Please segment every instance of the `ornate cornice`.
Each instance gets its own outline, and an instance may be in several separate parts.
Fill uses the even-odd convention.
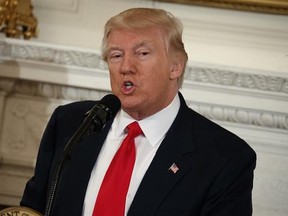
[[[74,48],[49,46],[49,45],[31,43],[27,42],[21,42],[14,40],[9,40],[1,41],[0,39],[0,60],[10,60],[31,61],[36,64],[48,64],[66,67],[74,67],[99,70],[108,70],[105,62],[101,58],[100,53],[92,50],[82,50]],[[189,83],[191,82],[203,85],[212,84],[221,87],[228,87],[247,90],[249,91],[254,90],[265,92],[276,93],[287,95],[288,93],[288,78],[284,76],[279,76],[265,75],[254,72],[249,72],[249,68],[247,71],[241,72],[235,69],[229,69],[213,65],[199,65],[191,63],[191,64],[187,66],[185,73],[185,83]]]
[[[91,68],[96,68],[107,69],[106,65],[101,59],[99,53],[91,50],[87,51],[79,50],[72,48],[56,47],[40,44],[36,44],[25,42],[20,43],[20,42],[13,40],[0,41],[0,58],[5,59],[12,59],[17,60],[32,61],[35,63],[44,63],[55,64],[61,66],[65,66]]]
[[[258,90],[266,92],[281,93],[287,95],[288,93],[288,78],[286,77],[262,75],[254,73],[243,73],[221,68],[202,66],[191,66],[186,69],[185,79],[187,82],[191,81],[199,83],[204,83],[223,86],[240,88],[250,90]]]
[[[233,123],[242,124],[248,126],[248,125],[252,126],[263,127],[273,129],[271,128],[277,129],[288,130],[288,117],[287,113],[271,112],[271,111],[242,108],[222,105],[218,105],[205,103],[200,103],[188,102],[190,107],[204,116],[210,119],[217,121]]]

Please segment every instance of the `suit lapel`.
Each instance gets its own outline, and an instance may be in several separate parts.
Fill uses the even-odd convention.
[[[143,215],[143,211],[145,211],[145,216],[154,215],[157,209],[164,198],[178,181],[185,175],[190,168],[190,163],[186,160],[194,150],[194,146],[191,140],[191,128],[185,124],[185,113],[189,110],[181,96],[181,106],[178,114],[175,120],[158,150],[143,179],[139,187],[129,210],[128,215]],[[169,169],[174,163],[176,166],[174,171]]]

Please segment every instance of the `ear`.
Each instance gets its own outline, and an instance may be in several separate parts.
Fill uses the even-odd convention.
[[[175,56],[173,59],[171,66],[170,73],[170,80],[177,79],[181,76],[182,72],[183,72],[184,64],[183,60],[179,56]]]

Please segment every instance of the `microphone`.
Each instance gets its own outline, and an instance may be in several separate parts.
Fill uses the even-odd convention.
[[[112,94],[108,94],[101,99],[99,103],[98,103],[90,110],[86,114],[83,122],[71,138],[66,145],[60,158],[56,168],[53,176],[52,181],[49,185],[48,197],[44,215],[47,216],[53,215],[53,211],[54,201],[57,194],[57,190],[60,183],[61,179],[62,172],[66,163],[69,159],[74,146],[77,144],[84,135],[89,135],[92,133],[100,132],[105,125],[107,121],[114,117],[120,108],[121,104],[120,100],[116,96]]]
[[[86,135],[88,135],[91,133],[95,133],[101,131],[102,129],[105,125],[108,120],[114,117],[120,108],[121,104],[120,100],[116,96],[112,94],[108,94],[101,99],[99,103],[98,103],[90,110],[85,114],[85,117],[84,122],[86,121],[91,122],[90,128],[88,129],[91,129],[87,131]]]

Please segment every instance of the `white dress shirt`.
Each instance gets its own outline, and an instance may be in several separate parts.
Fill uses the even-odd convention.
[[[178,94],[177,94],[172,102],[167,107],[153,115],[138,122],[142,130],[144,135],[141,135],[135,138],[136,152],[136,159],[127,195],[126,200],[125,215],[126,215],[138,188],[144,175],[153,159],[155,154],[177,114],[180,106],[180,100]],[[108,133],[106,140],[103,145],[93,169],[90,178],[86,192],[82,216],[90,216],[92,215],[96,199],[104,176],[115,154],[126,135],[124,132],[125,127],[135,120],[122,110],[120,110],[117,114]]]

